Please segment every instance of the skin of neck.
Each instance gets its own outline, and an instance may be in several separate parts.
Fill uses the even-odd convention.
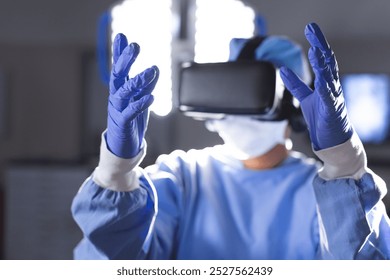
[[[285,145],[279,144],[275,146],[270,150],[266,153],[262,155],[242,161],[245,168],[253,170],[257,170],[270,169],[278,166],[279,165],[287,158],[288,154],[288,150]]]
[[[266,153],[262,155],[252,158],[245,160],[241,160],[245,168],[253,170],[259,170],[270,169],[276,167],[282,163],[288,156],[289,151],[286,146],[287,145],[277,144],[270,150]],[[288,125],[285,132],[285,137],[288,138],[291,133],[291,129]]]

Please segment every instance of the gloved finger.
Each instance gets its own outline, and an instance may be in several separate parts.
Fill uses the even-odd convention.
[[[309,50],[308,55],[309,61],[311,65],[313,70],[316,74],[316,77],[319,76],[323,78],[330,88],[331,88],[332,92],[336,92],[335,83],[335,81],[328,65],[326,64],[324,55],[323,54],[318,47],[311,47]]]
[[[308,41],[312,47],[316,47],[320,49],[323,54],[325,58],[326,63],[328,64],[334,79],[337,80],[339,79],[339,75],[338,70],[339,72],[337,61],[335,57],[334,53],[318,25],[314,23],[311,23],[306,26],[305,31],[305,35]]]
[[[133,120],[135,118],[145,110],[153,103],[154,99],[153,95],[149,94],[136,101],[129,104],[127,108],[123,110],[122,114],[125,119],[129,121]]]
[[[144,85],[137,93],[134,97],[137,100],[146,95],[151,93],[154,89],[158,81],[159,77],[159,70],[157,66],[153,66],[149,69],[154,69],[154,76],[150,82],[149,83]]]
[[[126,82],[128,75],[131,66],[134,62],[139,53],[140,49],[139,45],[135,43],[132,43],[126,47],[122,52],[117,61],[113,66],[111,73],[110,81],[109,86],[109,90],[110,94],[114,94],[118,88],[119,88]]]
[[[117,61],[113,67],[112,73],[115,77],[122,78],[127,76],[129,72],[131,66],[134,62],[140,51],[140,46],[136,43],[131,43],[123,50]]]
[[[149,68],[148,68],[142,72],[137,75],[133,78],[126,82],[123,86],[119,88],[117,92],[114,94],[116,98],[127,99],[134,97],[135,97],[138,92],[146,87],[150,84],[153,84],[153,81],[157,82],[158,76],[158,68],[154,66]]]
[[[280,75],[286,87],[292,94],[300,102],[312,93],[312,90],[296,75],[293,71],[286,67],[281,67],[280,71]]]
[[[121,33],[118,33],[115,37],[113,43],[113,51],[112,49],[113,55],[113,64],[117,64],[116,63],[119,57],[122,53],[125,48],[127,47],[128,43],[127,39],[125,35]]]
[[[326,105],[324,109],[329,109],[333,107],[334,102],[335,98],[333,95],[334,90],[335,90],[333,82],[333,78],[329,68],[325,63],[325,59],[321,51],[315,47],[311,47],[308,54],[309,61],[312,66],[313,71],[315,75],[314,85],[315,87],[315,91],[319,96],[325,105]]]

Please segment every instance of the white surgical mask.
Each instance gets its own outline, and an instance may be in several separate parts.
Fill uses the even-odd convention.
[[[227,152],[236,159],[245,160],[259,156],[266,153],[278,144],[286,145],[286,129],[288,124],[288,120],[276,121],[262,121],[253,119],[249,117],[237,116],[228,116],[221,120],[210,120],[206,121],[206,128],[213,132],[217,132],[224,141]]]

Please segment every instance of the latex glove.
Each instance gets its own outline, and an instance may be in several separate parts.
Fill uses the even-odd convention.
[[[319,27],[314,22],[306,26],[305,31],[305,35],[311,46],[308,53],[309,60],[315,75],[314,90],[310,88],[303,82],[288,68],[282,67],[281,72],[281,77],[288,90],[299,100],[305,120],[308,126],[309,133],[314,150],[319,150],[332,147],[346,142],[353,135],[353,129],[348,117],[343,95],[343,91],[340,82],[337,62],[334,54]]]
[[[133,158],[140,152],[142,143],[147,126],[148,120],[148,108],[154,100],[151,94],[157,82],[159,74],[158,68],[154,66],[145,70],[129,80],[128,75],[130,69],[140,51],[139,45],[135,43],[128,44],[126,36],[122,34],[118,34],[115,38],[113,44],[113,64],[110,78],[109,89],[108,115],[106,140],[109,151],[122,158]]]

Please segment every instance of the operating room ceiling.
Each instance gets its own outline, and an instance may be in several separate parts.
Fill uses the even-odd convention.
[[[386,37],[390,37],[390,18],[389,14],[390,10],[390,1],[386,0],[325,0],[298,0],[294,1],[288,0],[242,0],[252,7],[267,20],[269,33],[276,34],[286,34],[295,38],[301,37],[303,28],[308,22],[314,21],[320,24],[328,35],[329,39],[341,39],[346,37],[353,39]]]

